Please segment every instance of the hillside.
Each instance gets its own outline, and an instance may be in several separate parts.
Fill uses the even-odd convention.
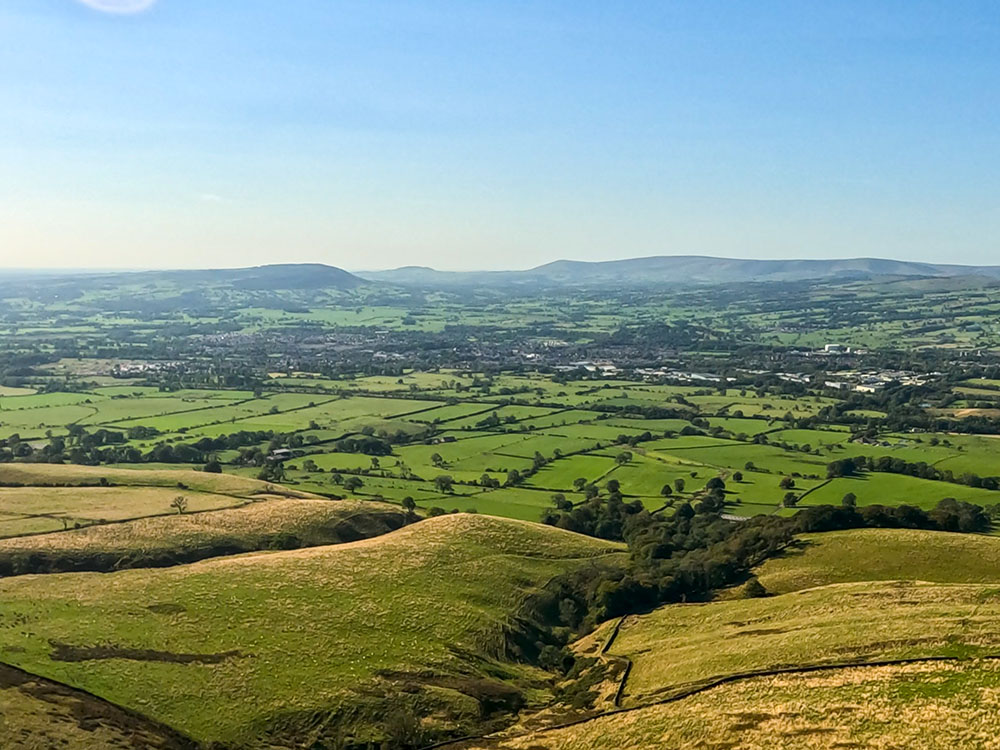
[[[780,557],[768,560],[755,571],[767,591],[776,595],[836,583],[867,581],[915,580],[944,583],[987,583],[1000,581],[1000,540],[994,537],[952,534],[908,529],[858,529],[854,530],[803,535],[795,548]]]
[[[0,652],[11,665],[82,689],[169,726],[203,743],[218,742],[236,747],[287,746],[305,741],[349,736],[358,741],[403,735],[415,745],[446,732],[462,733],[492,723],[519,705],[544,699],[552,678],[545,672],[510,661],[511,638],[532,628],[517,616],[525,600],[555,576],[594,561],[619,559],[618,546],[535,524],[464,514],[434,518],[377,538],[343,545],[232,557],[165,569],[18,577],[0,581],[0,621],[19,625],[0,629]],[[414,714],[434,717],[418,726]]]
[[[741,750],[781,750],[871,748],[905,748],[909,750],[939,750],[943,748],[992,748],[999,729],[996,694],[1000,686],[1000,664],[994,661],[962,664],[925,662],[906,665],[837,670],[756,678],[720,686],[680,701],[609,715],[567,728],[536,732],[515,738],[448,746],[454,750],[646,750],[650,748],[737,748]]]
[[[693,747],[786,748],[901,747],[927,749],[942,747],[989,747],[997,726],[979,714],[990,711],[1000,687],[1000,636],[993,625],[1000,614],[997,559],[1000,541],[990,537],[906,530],[865,529],[807,536],[791,554],[767,562],[756,571],[763,583],[781,595],[668,606],[608,623],[577,643],[577,653],[629,668],[609,674],[611,679],[598,689],[592,713],[555,717],[545,725],[525,723],[505,737],[459,744],[454,747],[511,750],[589,750],[598,748]],[[926,578],[936,583],[909,581],[904,578]]]
[[[229,509],[199,513],[172,514],[45,534],[0,539],[0,576],[33,573],[88,571],[104,572],[135,567],[161,567],[221,556],[268,549],[289,549],[342,543],[378,536],[407,524],[407,514],[397,506],[369,501],[277,498]]]

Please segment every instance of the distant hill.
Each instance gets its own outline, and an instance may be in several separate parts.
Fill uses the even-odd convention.
[[[147,315],[175,309],[205,309],[213,304],[241,301],[256,304],[315,304],[370,283],[342,269],[322,264],[275,264],[248,268],[228,269],[132,271],[85,271],[69,270],[60,272],[0,271],[0,299],[24,297],[43,304],[62,303],[88,296],[91,305],[109,309],[142,311]]]
[[[561,260],[523,271],[477,272],[442,272],[423,267],[407,267],[386,271],[357,274],[368,280],[411,285],[458,285],[536,284],[543,285],[581,284],[586,285],[629,284],[633,285],[700,283],[706,284],[754,281],[842,280],[884,278],[924,278],[985,277],[1000,280],[1000,266],[961,266],[870,258],[820,260],[751,260],[697,256],[656,256],[650,257],[598,262]]]

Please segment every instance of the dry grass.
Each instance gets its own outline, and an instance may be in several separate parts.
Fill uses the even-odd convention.
[[[669,606],[645,616],[628,618],[609,653],[630,657],[635,662],[625,695],[625,705],[637,705],[676,692],[684,686],[718,676],[791,666],[941,655],[1000,654],[1000,589],[974,585],[951,585],[892,582],[839,584],[771,598]]]
[[[44,516],[51,524],[50,528],[71,528],[97,523],[111,522],[174,513],[171,504],[175,497],[182,496],[187,500],[187,512],[215,510],[245,503],[247,500],[228,495],[188,491],[164,487],[30,487],[16,488],[0,487],[0,517],[6,521],[0,533],[9,537],[31,533],[38,516]]]
[[[995,661],[957,665],[928,663],[891,667],[837,670],[819,674],[759,678],[714,689],[677,703],[657,706],[599,719],[575,727],[540,733],[481,747],[509,750],[646,750],[650,748],[769,750],[876,748],[899,750],[938,750],[946,747],[967,750],[995,750],[1000,744],[1000,668]]]
[[[171,502],[179,495],[185,496],[188,512],[210,511],[278,497],[314,498],[318,496],[243,477],[186,470],[138,470],[68,465],[26,464],[0,464],[0,538],[11,537],[63,530],[99,523],[121,521],[172,513]]]
[[[387,516],[402,518],[402,512],[398,507],[380,503],[354,500],[333,501],[327,500],[275,498],[239,507],[211,512],[139,519],[125,523],[92,526],[72,531],[11,539],[0,540],[0,557],[11,552],[36,552],[59,553],[116,551],[123,554],[132,551],[178,550],[220,544],[230,539],[249,539],[281,533],[293,535],[307,543],[316,530],[360,518]]]

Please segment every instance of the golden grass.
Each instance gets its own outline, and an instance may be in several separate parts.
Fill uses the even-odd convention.
[[[0,531],[5,536],[18,536],[31,531],[35,516],[45,516],[57,527],[73,528],[75,524],[83,525],[174,513],[171,504],[175,497],[182,496],[187,500],[187,511],[192,512],[215,510],[241,504],[248,500],[228,495],[186,491],[168,487],[0,487],[0,516],[9,521]],[[16,522],[23,518],[25,526]]]
[[[625,692],[625,705],[636,705],[676,692],[684,686],[718,676],[791,666],[941,655],[1000,654],[1000,589],[977,585],[929,584],[906,582],[870,583],[865,582],[833,585],[770,598],[668,606],[644,616],[629,617],[609,653],[631,658],[634,664]]]
[[[651,748],[769,750],[880,748],[885,750],[996,749],[1000,744],[1000,666],[995,662],[952,664],[923,663],[901,666],[836,670],[823,673],[760,678],[723,686],[673,704],[660,705],[598,719],[574,727],[529,735],[481,747],[506,750],[647,750]]]
[[[316,527],[350,520],[358,515],[403,514],[398,507],[369,501],[271,498],[239,507],[209,512],[137,519],[129,522],[94,526],[63,532],[0,540],[0,555],[14,551],[43,551],[53,553],[76,552],[173,550],[220,543],[227,538],[249,538],[282,532],[302,537],[308,536]]]

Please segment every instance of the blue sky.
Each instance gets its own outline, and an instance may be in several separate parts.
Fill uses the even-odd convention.
[[[559,258],[604,259],[660,254],[702,254],[764,258],[879,256],[931,261],[1000,264],[1000,3],[984,1],[701,0],[644,2],[513,0],[446,2],[357,0],[157,0],[143,13],[107,13],[92,7],[136,0],[1,0],[0,5],[0,266],[217,267],[293,261],[324,262],[358,270],[414,264],[456,269],[528,267]]]

